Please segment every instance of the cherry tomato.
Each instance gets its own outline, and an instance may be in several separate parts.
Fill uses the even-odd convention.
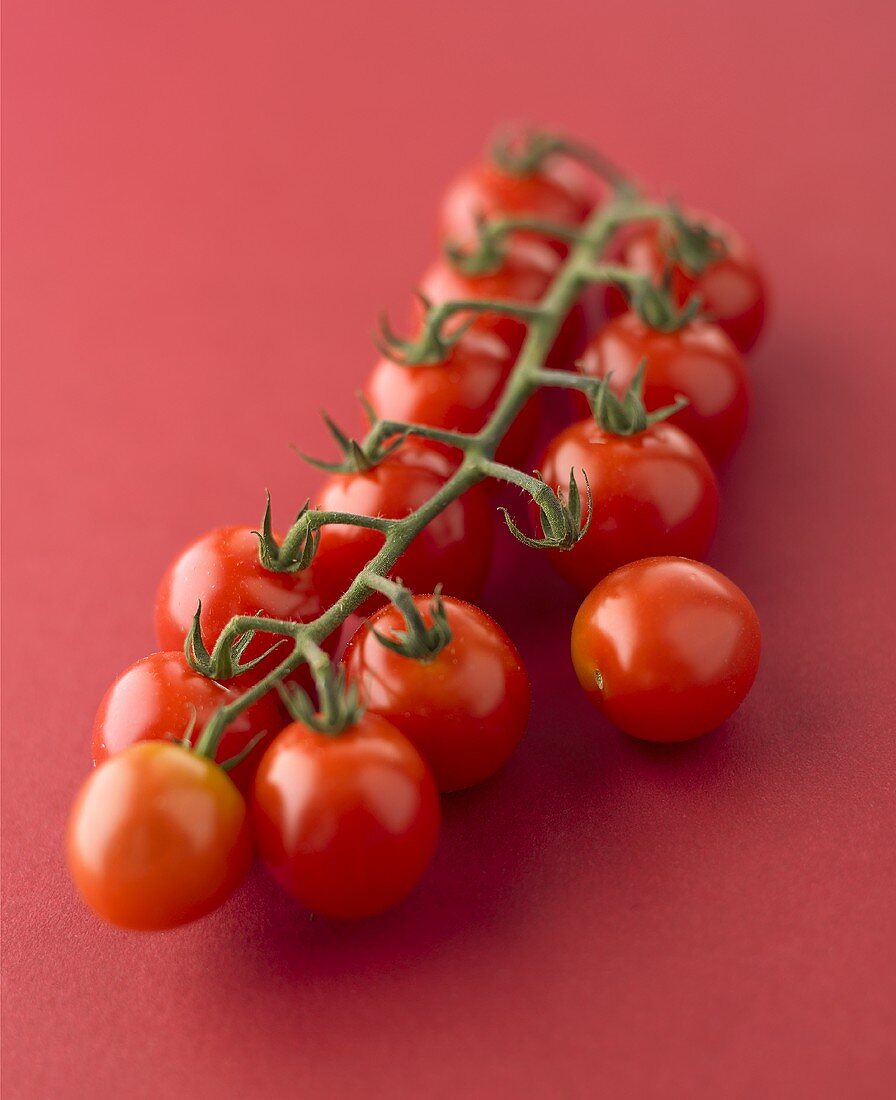
[[[586,471],[594,501],[591,525],[577,545],[568,551],[548,551],[550,562],[560,574],[583,591],[589,591],[603,576],[627,562],[664,553],[703,559],[718,527],[719,495],[716,479],[704,454],[689,436],[668,422],[660,422],[630,437],[611,434],[590,418],[567,427],[550,442],[538,467],[550,487],[566,486],[571,470]]]
[[[572,629],[572,658],[578,678],[593,704],[624,732],[646,741],[671,742],[699,737],[720,725],[740,706],[755,680],[761,649],[760,625],[753,606],[738,587],[711,567],[678,557],[652,557],[623,566],[601,581],[583,601]]]
[[[447,506],[417,536],[401,556],[393,571],[411,591],[430,591],[440,582],[448,593],[475,600],[483,588],[489,572],[494,536],[492,508],[487,491],[478,484]],[[324,510],[401,519],[426,503],[444,483],[452,468],[446,457],[430,448],[406,444],[368,471],[332,474],[326,481],[317,496],[317,506]],[[354,578],[381,549],[385,538],[380,532],[345,524],[329,524],[323,527],[315,560],[326,562],[328,569],[339,575]],[[373,595],[362,605],[361,612],[367,613],[384,602],[385,597]]]
[[[493,333],[470,331],[451,348],[443,361],[428,365],[402,366],[383,356],[374,368],[365,391],[367,399],[381,419],[399,420],[473,434],[484,426],[502,393],[514,360],[506,344]],[[538,401],[534,398],[525,405],[499,447],[498,460],[516,466],[522,466],[530,454],[538,428],[539,408]],[[445,453],[458,460],[461,452],[454,448],[444,447]]]
[[[712,463],[719,464],[732,453],[746,429],[750,404],[748,380],[742,357],[723,331],[713,324],[701,321],[690,322],[676,332],[665,333],[652,329],[633,312],[628,312],[608,322],[590,340],[580,361],[581,372],[596,378],[612,376],[611,387],[620,395],[628,388],[641,361],[646,359],[644,402],[649,412],[670,405],[681,395],[690,403],[670,419],[696,441]]]
[[[139,660],[119,675],[107,691],[101,703],[94,723],[92,741],[93,760],[97,765],[133,744],[143,741],[181,739],[194,719],[191,741],[195,744],[206,723],[218,707],[226,705],[237,696],[237,692],[194,671],[188,664],[182,650],[154,653]],[[274,696],[270,693],[241,713],[224,731],[216,756],[220,763],[236,756],[260,733],[274,734],[285,725]],[[266,743],[264,739],[228,775],[242,791],[247,790]]]
[[[502,267],[496,272],[480,275],[466,275],[458,271],[444,258],[435,262],[423,276],[419,288],[425,298],[435,304],[456,299],[496,299],[536,303],[543,297],[563,262],[558,252],[541,240],[515,237],[507,242],[507,249]],[[547,358],[547,366],[557,369],[567,369],[571,367],[586,338],[586,322],[583,307],[577,302],[565,318]],[[526,334],[526,322],[516,318],[494,314],[485,314],[477,318],[474,327],[479,331],[496,332],[508,345],[515,357],[518,353]]]
[[[332,918],[359,918],[379,913],[400,901],[417,883],[431,858],[437,842],[440,814],[438,796],[430,770],[408,740],[385,719],[367,712],[352,726],[338,734],[318,733],[298,721],[286,727],[268,747],[256,774],[252,808],[261,857],[280,884],[309,910]]]
[[[166,650],[182,649],[199,600],[202,604],[201,627],[203,640],[210,651],[229,620],[236,615],[262,615],[280,620],[309,621],[319,616],[341,594],[351,577],[335,574],[326,562],[315,559],[308,568],[296,573],[279,573],[267,570],[260,564],[257,538],[248,527],[218,527],[194,541],[177,556],[163,576],[155,601],[155,628],[160,647]],[[242,691],[275,667],[288,653],[288,641],[257,667],[228,682]],[[243,654],[243,661],[254,659],[277,641],[275,635],[257,634]],[[300,683],[311,684],[306,665],[295,674]],[[323,644],[333,652],[339,638],[333,637]]]
[[[103,919],[127,929],[160,930],[184,924],[207,914],[226,900],[244,878],[253,859],[246,802],[230,779],[216,764],[173,743],[147,741],[132,745],[102,763],[83,785],[73,808],[68,831],[68,861],[74,883],[88,905]]]
[[[537,170],[524,174],[511,173],[486,160],[471,167],[450,185],[445,194],[440,211],[440,229],[442,238],[462,244],[470,244],[478,241],[477,224],[479,217],[495,218],[505,215],[515,216],[528,215],[567,226],[576,226],[585,220],[596,201],[595,189],[588,175],[580,170],[575,161],[559,156],[547,159]],[[565,253],[566,248],[559,244],[560,249]]]
[[[452,636],[451,641],[432,658],[423,662],[397,653],[378,642],[372,628],[389,638],[406,628],[401,614],[392,604],[382,609],[352,637],[343,659],[350,680],[356,683],[370,712],[381,715],[407,736],[431,767],[439,789],[444,792],[468,788],[490,777],[507,762],[525,731],[530,705],[530,683],[518,651],[504,632],[487,614],[471,604],[447,597],[442,602]],[[414,601],[427,624],[431,626],[430,596],[416,596]]]
[[[728,254],[709,264],[698,274],[690,274],[678,263],[671,263],[671,290],[676,303],[681,306],[694,294],[700,295],[704,311],[726,332],[740,352],[747,352],[753,347],[762,329],[766,312],[766,292],[763,279],[751,250],[733,230],[719,222],[700,216],[699,220],[723,238]],[[622,262],[636,271],[649,275],[659,284],[670,261],[668,254],[668,233],[657,223],[649,223],[630,233],[622,246]],[[618,289],[607,293],[607,307],[612,316],[628,308]]]

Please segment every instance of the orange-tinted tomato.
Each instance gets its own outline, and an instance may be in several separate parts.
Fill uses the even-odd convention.
[[[128,929],[159,930],[178,926],[203,916],[224,902],[244,878],[253,857],[245,800],[225,773],[215,764],[173,743],[146,741],[131,746],[102,763],[84,784],[73,807],[68,834],[68,861],[73,880],[86,903],[104,920]]]
[[[450,643],[429,661],[418,661],[392,651],[378,641],[371,628],[388,637],[404,629],[403,617],[393,605],[382,609],[352,637],[343,659],[350,680],[356,683],[370,711],[383,716],[408,737],[429,764],[441,791],[459,790],[483,782],[507,762],[525,731],[530,705],[530,683],[518,651],[503,630],[487,614],[471,604],[447,597],[442,601],[452,635]],[[414,601],[428,625],[432,622],[429,596],[417,596]]]
[[[265,864],[283,887],[305,907],[322,915],[340,918],[359,918],[379,913],[400,901],[419,881],[436,847],[440,816],[438,796],[430,770],[408,740],[385,719],[366,712],[355,725],[335,735],[319,733],[298,722],[288,725],[267,749],[256,774],[252,806],[258,845]]]
[[[678,557],[654,557],[623,566],[601,581],[584,600],[573,624],[571,644],[573,662],[578,679],[594,705],[624,732],[646,741],[673,742],[699,737],[720,725],[739,707],[752,686],[758,667],[761,645],[760,624],[752,604],[738,587],[710,566]]]

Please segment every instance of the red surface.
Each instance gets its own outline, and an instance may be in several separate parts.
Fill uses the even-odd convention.
[[[628,5],[422,4],[74,3],[10,0],[5,8],[5,188],[4,955],[4,1099],[176,1096],[493,1097],[887,1097],[894,1092],[894,615],[892,245],[893,149],[885,112],[894,95],[891,4],[656,2]],[[367,336],[380,305],[403,311],[406,293],[429,258],[439,190],[475,152],[494,122],[531,115],[600,142],[641,176],[738,225],[764,258],[776,293],[770,326],[750,363],[756,382],[755,422],[724,478],[723,526],[710,560],[752,595],[765,625],[764,663],[753,695],[727,729],[676,751],[642,747],[604,727],[576,687],[565,649],[576,600],[535,558],[505,547],[505,562],[526,563],[535,588],[494,580],[487,604],[516,640],[535,674],[531,730],[507,771],[484,789],[449,800],[441,849],[423,885],[399,910],[357,927],[310,920],[259,875],[218,915],[187,930],[148,939],[100,927],[74,897],[61,861],[66,808],[88,767],[93,710],[114,674],[152,647],[151,596],[166,562],[190,537],[218,523],[258,521],[269,485],[282,523],[314,483],[285,446],[325,447],[318,406],[352,420],[353,397],[374,357]]]

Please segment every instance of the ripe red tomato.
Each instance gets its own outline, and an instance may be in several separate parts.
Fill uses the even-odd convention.
[[[102,763],[84,784],[73,807],[68,833],[68,860],[73,881],[87,904],[103,919],[128,929],[159,930],[181,925],[205,915],[225,901],[245,877],[253,857],[245,800],[225,773],[215,764],[172,743],[148,741],[132,745]]]
[[[379,913],[400,901],[418,882],[436,847],[440,816],[438,796],[431,773],[417,751],[387,720],[367,712],[356,724],[337,734],[319,733],[299,722],[287,726],[268,747],[256,774],[252,806],[257,839],[262,858],[281,885],[311,911],[336,918],[359,918]]]
[[[646,359],[644,405],[651,411],[673,404],[678,396],[687,397],[689,404],[671,417],[671,421],[690,435],[714,464],[718,464],[731,454],[746,429],[750,404],[748,380],[742,357],[726,335],[716,325],[701,321],[690,322],[676,332],[662,332],[651,328],[633,312],[627,312],[609,322],[591,338],[580,361],[581,372],[596,378],[612,377],[611,388],[620,395],[628,388],[641,361]]]
[[[494,537],[493,513],[489,495],[481,485],[476,485],[446,507],[417,536],[401,556],[393,572],[413,591],[432,591],[440,582],[448,593],[475,600],[484,586],[490,567]],[[427,502],[444,483],[452,468],[445,456],[427,447],[407,444],[367,471],[331,474],[316,497],[319,509],[390,518],[403,518]],[[336,575],[354,578],[383,546],[384,536],[379,532],[345,524],[328,524],[322,528],[315,561],[321,560]],[[367,613],[384,602],[385,597],[375,594],[362,604],[361,613]]]
[[[189,545],[175,558],[163,577],[156,596],[155,627],[160,647],[165,650],[182,649],[200,598],[202,602],[201,626],[203,639],[209,651],[230,619],[236,615],[254,616],[260,614],[277,619],[301,622],[314,620],[339,596],[353,575],[336,574],[327,562],[314,560],[307,569],[294,573],[278,573],[264,569],[259,560],[258,540],[249,527],[223,527],[212,530]],[[288,653],[288,641],[257,667],[228,682],[243,691],[276,666]],[[244,662],[254,658],[278,641],[274,635],[257,634],[243,655]],[[296,675],[302,684],[311,684],[306,666],[301,666]],[[339,639],[334,636],[324,644],[332,653]]]
[[[479,275],[466,275],[458,271],[444,258],[437,260],[424,275],[419,285],[421,293],[434,304],[457,299],[496,299],[536,303],[543,297],[563,262],[558,252],[543,241],[518,237],[508,241],[503,265],[497,272]],[[576,303],[565,318],[547,358],[547,365],[552,368],[567,369],[571,367],[587,336],[585,314],[581,304]],[[516,318],[494,314],[484,314],[477,318],[474,327],[479,331],[495,332],[507,343],[515,358],[526,335],[526,323]]]
[[[181,650],[154,653],[139,660],[119,675],[107,691],[100,705],[93,727],[92,750],[94,763],[98,764],[138,742],[181,739],[195,716],[191,740],[195,744],[205,725],[217,708],[234,700],[237,692],[190,669]],[[265,732],[272,737],[284,724],[275,696],[269,693],[242,713],[225,728],[216,756],[219,763],[238,755],[258,734]],[[228,775],[241,790],[246,791],[268,739],[264,739]]]
[[[470,331],[453,346],[440,363],[404,367],[383,356],[375,366],[367,384],[365,395],[379,418],[416,423],[473,434],[484,426],[502,393],[514,360],[506,344],[493,333]],[[538,430],[539,404],[534,397],[524,407],[502,442],[497,456],[500,461],[516,466],[522,466],[530,454]],[[444,446],[443,451],[452,459],[459,460],[460,451]]]
[[[371,628],[390,638],[406,628],[401,614],[392,604],[382,609],[352,637],[343,659],[350,680],[356,683],[370,712],[381,715],[407,736],[431,767],[439,789],[444,792],[468,788],[490,777],[507,762],[525,731],[530,705],[530,683],[518,651],[502,629],[482,609],[447,596],[442,602],[452,636],[451,641],[430,660],[417,660],[392,651],[378,641]],[[432,624],[431,596],[416,596],[414,601],[428,626]]]
[[[700,296],[704,310],[719,327],[723,329],[742,353],[753,348],[762,328],[766,312],[766,292],[763,279],[751,250],[733,230],[719,222],[700,216],[699,220],[723,238],[727,251],[724,257],[712,262],[699,273],[691,274],[679,263],[671,263],[671,290],[675,303],[682,306],[694,293]],[[622,246],[622,262],[634,270],[648,275],[659,284],[670,261],[668,253],[668,232],[657,223],[649,223],[628,234]],[[612,316],[627,309],[626,298],[616,289],[607,293],[607,308]]]
[[[443,199],[440,212],[440,230],[442,238],[466,245],[477,242],[477,221],[482,215],[488,218],[527,215],[567,226],[576,226],[586,219],[597,199],[596,190],[589,175],[568,157],[555,156],[546,160],[537,170],[524,174],[508,172],[490,161],[481,162],[468,169],[449,186]]]
[[[603,576],[627,562],[664,553],[702,559],[709,549],[717,527],[719,508],[719,493],[716,479],[704,454],[689,436],[669,422],[659,422],[630,437],[611,434],[590,418],[567,427],[550,442],[538,467],[547,483],[554,488],[568,484],[570,469],[587,473],[594,501],[591,525],[576,546],[566,551],[548,550],[550,562],[562,576],[583,591],[589,591]]]
[[[593,704],[624,732],[646,741],[671,742],[699,737],[720,725],[739,707],[753,684],[759,663],[761,641],[759,620],[752,605],[739,587],[709,566],[678,557],[653,557],[621,567],[598,584],[582,603],[572,628],[572,659],[579,680]]]

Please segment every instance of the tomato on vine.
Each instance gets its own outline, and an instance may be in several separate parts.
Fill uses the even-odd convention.
[[[761,645],[759,620],[751,603],[735,584],[709,566],[679,557],[654,557],[625,565],[601,581],[584,600],[574,622],[571,641],[572,657],[578,679],[593,704],[624,732],[646,741],[671,742],[696,738],[718,727],[738,708],[750,690],[758,669]]]
[[[92,737],[92,756],[96,765],[138,742],[182,739],[189,731],[191,743],[195,744],[207,721],[218,707],[232,702],[240,695],[235,689],[204,676],[190,668],[181,650],[153,653],[137,661],[119,675],[105,693],[94,722]],[[284,724],[275,696],[266,695],[234,718],[225,730],[216,754],[218,763],[228,761],[250,748],[249,754],[231,769],[228,775],[241,790],[247,790],[264,748],[264,741],[251,745],[263,734],[272,737]]]
[[[319,683],[319,694],[335,708],[320,716],[307,711],[277,736],[264,753],[256,775],[251,806],[260,854],[275,879],[306,908],[323,916],[352,919],[375,915],[402,900],[418,882],[431,859],[437,843],[440,818],[438,794],[431,773],[416,749],[393,725],[377,714],[361,712],[349,695],[343,698]]]
[[[226,773],[210,760],[173,743],[146,741],[132,745],[100,764],[84,784],[73,807],[68,830],[68,861],[73,881],[87,904],[104,920],[128,929],[157,930],[172,928],[202,917],[227,900],[245,876],[253,859],[246,803]]]
[[[492,332],[469,331],[449,348],[440,361],[405,365],[385,354],[375,365],[365,388],[365,395],[373,412],[382,420],[398,420],[471,434],[480,430],[491,416],[513,366],[513,357],[505,342]],[[526,403],[499,447],[498,459],[513,465],[523,465],[531,450],[538,430],[539,402],[534,397]],[[461,451],[445,446],[445,453],[459,461]]]
[[[648,275],[659,285],[669,273],[671,293],[677,305],[684,305],[694,294],[700,297],[703,310],[730,338],[739,351],[748,352],[757,340],[765,321],[767,296],[763,278],[752,252],[740,236],[717,220],[702,218],[694,225],[679,218],[673,226],[657,222],[648,223],[627,235],[621,247],[621,261],[634,271]],[[607,294],[607,307],[612,315],[626,309],[625,299],[616,290]]]
[[[407,736],[431,767],[440,791],[455,791],[475,785],[492,776],[507,762],[525,731],[530,707],[530,680],[517,650],[503,630],[483,610],[457,599],[405,594],[400,606],[385,606],[354,634],[343,657],[349,681],[356,684],[369,713],[381,715]]]
[[[643,397],[648,412],[670,405],[681,395],[688,404],[672,417],[671,421],[696,441],[712,463],[719,464],[733,452],[745,432],[750,410],[749,382],[742,357],[731,341],[716,324],[699,320],[688,321],[676,330],[663,331],[652,327],[634,311],[628,311],[609,321],[591,338],[578,364],[580,371],[591,377],[608,380],[613,389],[620,394],[630,385],[641,363],[646,361]]]
[[[584,471],[595,501],[588,529],[572,549],[547,552],[553,568],[582,591],[588,591],[607,573],[628,562],[656,555],[675,555],[703,559],[716,532],[719,509],[718,484],[706,457],[694,441],[671,422],[650,418],[640,400],[641,373],[637,374],[623,400],[616,397],[605,383],[598,391],[593,415],[564,429],[549,443],[538,467],[543,478],[551,488],[564,483],[571,470]]]
[[[476,484],[438,513],[407,548],[394,570],[412,591],[432,591],[440,582],[448,593],[467,599],[475,599],[484,587],[490,567],[494,537],[492,506],[486,489]],[[385,518],[403,518],[422,506],[442,487],[452,471],[452,463],[444,455],[411,439],[369,469],[333,473],[324,483],[316,497],[320,510]],[[329,572],[351,579],[355,577],[382,548],[385,536],[376,530],[345,524],[330,523],[323,527],[314,561],[324,563]],[[368,612],[383,601],[372,595],[360,610]]]
[[[201,600],[201,635],[210,650],[232,616],[259,616],[302,623],[317,618],[344,590],[354,575],[339,572],[334,562],[314,560],[308,568],[294,573],[274,572],[263,567],[259,557],[259,541],[249,527],[233,526],[214,529],[188,545],[173,561],[160,582],[155,605],[156,635],[162,650],[182,649]],[[283,645],[251,670],[243,673],[231,683],[243,690],[275,667],[284,658]],[[276,638],[258,633],[242,655],[246,663],[260,656],[276,642]],[[325,644],[334,650],[339,638],[334,637]],[[303,668],[300,672],[307,684],[307,673]]]

